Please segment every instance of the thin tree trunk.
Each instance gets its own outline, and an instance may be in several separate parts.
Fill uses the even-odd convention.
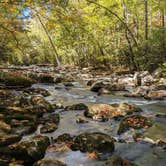
[[[49,40],[51,45],[54,52],[54,55],[58,66],[62,65],[61,64],[59,58],[59,56],[55,46],[52,40],[51,36],[48,31],[46,27],[42,21],[39,15],[39,13],[38,15],[36,11],[36,15],[44,30]]]
[[[136,63],[135,64],[135,60],[134,56],[135,58],[134,54],[131,41],[130,40],[129,35],[127,29],[125,29],[125,36],[128,43],[128,45],[130,53],[130,61],[132,62],[133,70],[137,70],[138,69]],[[123,13],[124,19],[127,25],[128,17],[126,15],[127,13],[126,6],[123,0],[122,1],[123,9]]]
[[[145,40],[148,40],[148,0],[144,0],[145,2]]]

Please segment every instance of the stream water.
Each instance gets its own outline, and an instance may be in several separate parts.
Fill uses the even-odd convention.
[[[59,113],[61,118],[60,123],[57,130],[55,132],[45,135],[55,138],[64,133],[69,133],[72,135],[77,135],[86,131],[91,132],[99,131],[107,134],[117,139],[122,139],[126,141],[126,143],[115,143],[115,151],[114,153],[118,154],[123,158],[128,159],[133,162],[141,166],[166,166],[166,152],[161,148],[156,146],[152,147],[150,143],[140,142],[134,142],[132,137],[133,131],[131,130],[119,136],[117,135],[117,131],[119,124],[119,122],[112,120],[105,122],[101,122],[93,121],[89,119],[89,123],[80,124],[76,123],[77,115],[83,115],[83,111],[67,111],[55,110],[55,113]],[[114,103],[118,103],[123,101],[127,101],[129,103],[133,103],[139,105],[144,111],[142,114],[151,118],[154,120],[154,125],[150,128],[146,130],[144,134],[149,140],[151,139],[154,141],[161,139],[166,141],[166,129],[165,131],[166,122],[164,118],[157,118],[154,116],[158,113],[165,113],[166,109],[166,101],[148,101],[143,99],[135,98],[128,98],[122,97],[121,93],[118,92],[116,95],[103,95],[99,96],[95,93],[90,91],[88,87],[84,83],[80,82],[74,82],[74,87],[66,87],[61,84],[56,85],[50,84],[36,84],[32,86],[47,89],[51,94],[51,96],[45,98],[52,103],[60,103],[65,106],[70,105],[77,103],[83,103],[88,105],[94,103],[105,103],[109,104]],[[73,151],[69,150],[62,152],[55,152],[54,149],[50,149],[45,153],[45,158],[54,157],[64,162],[69,166],[102,166],[103,161],[98,160],[89,158],[88,154],[77,151]],[[23,137],[23,141],[34,135],[39,134],[39,128],[36,132],[30,135]]]

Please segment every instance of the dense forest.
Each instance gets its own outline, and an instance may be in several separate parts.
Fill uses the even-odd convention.
[[[0,0],[0,166],[166,166],[166,54],[166,0]]]
[[[14,1],[2,0],[0,4],[0,52],[1,56],[0,59],[1,63],[14,64],[21,65],[22,63],[26,65],[40,63],[53,63],[57,65],[64,64],[68,64],[77,65],[83,67],[89,66],[100,67],[126,67],[132,70],[154,70],[159,66],[164,64],[165,60],[166,41],[165,16],[166,4],[165,0],[97,0],[99,1],[91,0],[56,0],[52,1],[46,0],[38,0],[26,1],[22,0]]]

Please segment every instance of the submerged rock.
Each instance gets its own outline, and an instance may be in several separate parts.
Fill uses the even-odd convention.
[[[136,129],[147,128],[148,128],[152,126],[152,122],[147,118],[143,116],[139,115],[133,115],[129,116],[123,119],[122,120],[120,123],[120,125],[117,133],[120,134],[124,132],[130,128]]]
[[[130,160],[123,159],[119,156],[115,154],[114,155],[110,157],[106,163],[106,166],[137,166],[137,165],[129,161]]]
[[[68,166],[66,164],[62,162],[57,160],[58,159],[52,158],[47,158],[49,159],[45,158],[47,159],[43,159],[35,163],[33,166]]]
[[[105,153],[112,153],[114,150],[114,139],[108,135],[102,133],[98,133],[96,132],[94,133],[84,133],[79,135],[74,138],[74,142],[71,146],[71,149],[75,151],[75,150],[79,150],[83,152],[88,152]]]

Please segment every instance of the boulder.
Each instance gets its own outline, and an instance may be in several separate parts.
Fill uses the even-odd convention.
[[[63,134],[59,136],[55,139],[55,142],[60,143],[62,143],[73,142],[73,138],[70,134],[66,133]]]
[[[40,73],[37,79],[39,82],[44,83],[54,83],[54,76],[50,74]]]
[[[133,115],[126,117],[123,119],[122,120],[120,123],[119,128],[117,134],[118,132],[118,136],[119,135],[124,132],[130,128],[136,129],[147,128],[151,127],[152,125],[152,121],[151,121],[146,117],[139,115]]]
[[[34,137],[29,141],[25,141],[13,144],[6,147],[0,149],[0,154],[3,155],[10,156],[20,160],[23,160],[26,166],[27,164],[31,165],[36,161],[42,159],[44,157],[45,151],[50,144],[49,139],[47,136],[44,136],[38,135]]]
[[[121,84],[112,84],[108,82],[98,82],[94,83],[91,87],[91,91],[98,92],[99,92],[100,89],[104,89],[106,92],[106,90],[110,92],[115,91],[125,91],[125,86]]]
[[[125,102],[121,102],[120,104],[110,104],[112,105],[106,104],[96,104],[90,105],[86,111],[84,113],[85,116],[88,117],[92,118],[96,120],[105,121],[111,118],[115,118],[120,116],[124,116],[128,114],[132,114],[134,112],[140,112],[142,111],[139,107],[135,105],[131,105]]]
[[[20,141],[22,137],[20,135],[12,134],[7,134],[9,135],[0,136],[0,147],[2,147],[15,143]]]
[[[82,152],[88,152],[105,153],[112,153],[114,150],[114,139],[108,135],[101,133],[96,132],[92,133],[84,133],[79,135],[74,138],[74,142],[71,146],[71,149],[75,151],[76,150],[80,150]]]
[[[30,87],[34,82],[35,84],[35,81],[19,73],[4,73],[0,81],[1,82],[3,82],[7,88],[21,88]]]
[[[96,82],[94,83],[93,83],[90,90],[96,92],[98,92],[101,88],[105,88],[106,85],[102,82]]]

